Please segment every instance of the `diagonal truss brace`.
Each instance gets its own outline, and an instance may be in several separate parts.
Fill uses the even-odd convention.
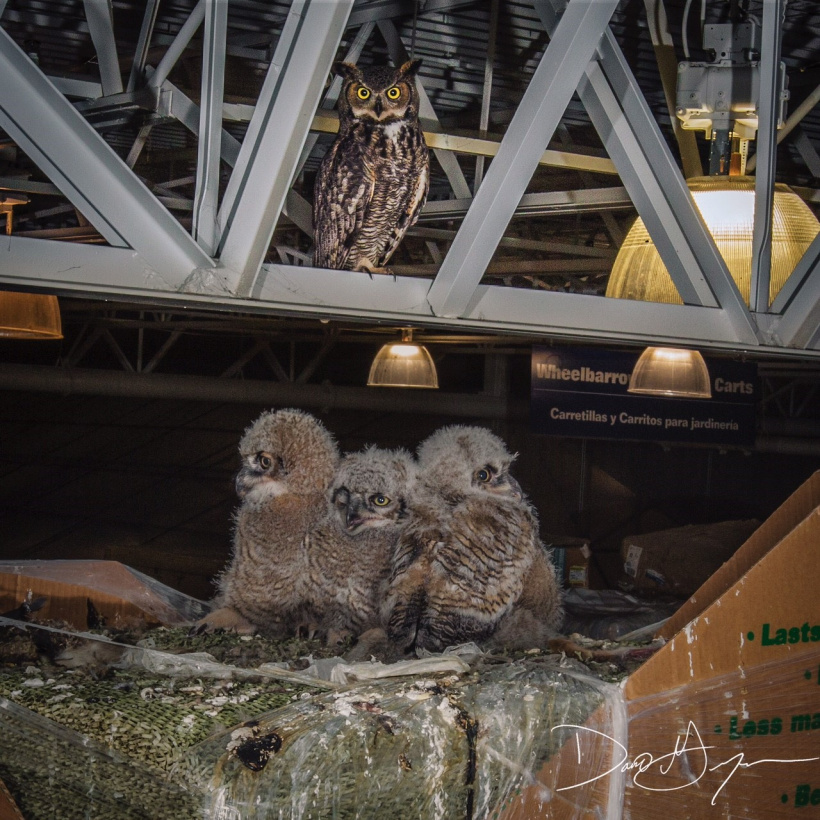
[[[195,267],[211,267],[213,263],[180,224],[158,201],[109,146],[17,46],[5,31],[0,28],[0,125],[112,246],[134,248],[169,287],[176,287]]]
[[[622,180],[646,226],[685,304],[721,307],[740,341],[745,344],[758,344],[758,329],[693,201],[690,193],[658,126],[612,33],[607,29],[601,41],[598,57],[587,65],[578,93],[621,176]],[[536,8],[548,30],[554,30],[556,0],[536,0]]]
[[[330,3],[319,0],[295,0],[284,27],[219,212],[220,260],[232,290],[239,296],[249,295],[269,244],[286,196],[330,67],[343,33],[353,0],[336,0]]]
[[[430,307],[436,315],[457,316],[464,314],[499,242],[537,166],[539,159],[556,129],[590,59],[617,5],[617,0],[570,0],[568,5],[518,107],[496,156],[435,279],[428,296]]]

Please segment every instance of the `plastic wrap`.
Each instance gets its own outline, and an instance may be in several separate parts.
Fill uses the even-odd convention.
[[[659,681],[656,691],[629,701],[629,769],[625,792],[625,813],[634,820],[653,820],[658,817],[761,818],[817,817],[820,793],[820,654],[817,642],[785,659],[738,669],[709,678],[692,677],[686,684],[668,689]]]
[[[395,664],[343,664],[333,657],[321,668],[340,683],[310,677],[320,663],[298,672],[279,665],[293,662],[295,649],[247,636],[187,636],[186,630],[151,629],[136,647],[102,637],[0,618],[5,667],[0,665],[0,772],[28,819],[138,817],[223,820],[261,818],[451,818],[530,817],[581,820],[619,817],[623,775],[607,775],[614,749],[612,738],[622,738],[624,723],[621,689],[589,676],[582,664],[556,656],[531,655],[513,662],[477,654],[474,649]],[[280,660],[260,665],[259,659],[278,650]],[[45,655],[58,662],[70,659],[72,669],[53,664]],[[590,780],[589,770],[606,773]],[[221,659],[198,650],[211,648]],[[246,666],[224,663],[229,657]]]
[[[505,663],[465,675],[373,681],[290,705],[202,742],[184,754],[174,773],[208,795],[204,815],[208,820],[282,818],[288,820],[409,817],[436,820],[512,816],[528,802],[537,805],[538,818],[614,818],[620,816],[621,773],[606,774],[612,754],[612,742],[601,742],[602,735],[623,739],[625,721],[620,689],[550,662]],[[605,773],[585,784],[591,769]]]
[[[183,820],[199,817],[199,798],[181,786],[86,736],[65,728],[0,696],[0,774],[27,820],[46,818],[52,820]]]
[[[109,616],[110,623],[139,615],[145,616],[160,624],[173,625],[188,623],[204,616],[210,609],[209,605],[173,589],[142,573],[116,561],[80,560],[23,560],[19,561],[0,561],[0,581],[5,575],[5,582],[0,588],[0,601],[7,610],[19,605],[27,595],[44,596],[47,600],[41,612],[42,617],[63,618],[79,628],[86,625],[87,599],[92,597],[103,615]]]

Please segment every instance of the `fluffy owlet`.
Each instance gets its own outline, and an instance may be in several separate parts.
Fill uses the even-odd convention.
[[[329,508],[326,521],[308,538],[308,605],[317,626],[327,637],[328,644],[341,643],[346,637],[357,636],[378,624],[380,609],[390,574],[392,554],[407,513],[407,498],[415,472],[413,456],[405,450],[393,451],[370,447],[362,451],[346,455],[342,460],[331,484]]]
[[[425,202],[429,185],[429,156],[418,117],[418,95],[414,80],[421,61],[408,61],[399,68],[380,66],[361,69],[349,63],[335,63],[334,70],[346,80],[339,102],[339,133],[321,163],[314,187],[314,266],[381,273],[406,232],[415,222]]]
[[[513,457],[500,439],[487,429],[456,425],[439,429],[418,448],[418,474],[406,524],[401,533],[383,614],[390,640],[405,652],[420,648],[438,652],[450,645],[474,641],[526,649],[543,644],[560,625],[562,614],[560,591],[551,563],[539,539],[537,516],[522,496],[519,485],[508,472]]]
[[[243,464],[234,482],[242,503],[236,517],[232,560],[219,580],[219,590],[215,603],[218,608],[199,623],[205,629],[223,628],[249,632],[257,630],[276,636],[283,636],[303,623],[303,608],[308,568],[306,538],[325,514],[327,491],[338,463],[339,453],[333,437],[315,417],[295,408],[263,413],[243,435],[239,448]]]

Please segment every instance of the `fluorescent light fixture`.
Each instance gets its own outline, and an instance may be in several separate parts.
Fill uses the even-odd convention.
[[[708,176],[692,178],[686,181],[696,204],[742,296],[748,305],[750,289],[755,192],[754,176]],[[628,233],[615,260],[606,291],[608,297],[681,304],[682,300],[642,220],[638,218]],[[776,183],[773,200],[771,277],[770,282],[770,304],[776,296],[806,250],[820,231],[820,224],[806,203],[786,185]]]
[[[407,329],[402,332],[402,342],[389,343],[382,346],[373,361],[367,382],[368,386],[397,387],[436,389],[439,385],[435,365],[429,352],[424,346],[412,343],[412,330]]]
[[[641,355],[632,372],[628,389],[629,393],[655,396],[703,399],[712,398],[708,369],[700,352],[689,349],[654,347],[648,347]]]

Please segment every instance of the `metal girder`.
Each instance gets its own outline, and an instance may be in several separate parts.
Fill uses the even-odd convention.
[[[142,82],[147,56],[159,6],[159,0],[146,0],[142,23],[127,85],[125,90],[134,91]]]
[[[544,53],[501,144],[498,154],[487,174],[430,290],[428,301],[435,315],[458,316],[465,310],[538,164],[538,160],[556,129],[586,67],[617,5],[617,0],[570,0],[555,33]]]
[[[581,213],[634,208],[632,201],[625,188],[619,186],[602,188],[525,194],[520,200],[514,216],[555,214]],[[471,206],[472,200],[437,200],[426,202],[421,214],[420,223],[463,217]]]
[[[486,138],[489,121],[496,47],[496,42],[498,30],[499,0],[491,0],[488,27],[488,43],[485,61],[485,67],[479,125],[479,133],[481,137]],[[476,161],[474,183],[474,191],[479,188],[484,175],[485,160],[484,156],[477,156]]]
[[[809,171],[813,177],[820,178],[820,155],[808,136],[802,128],[798,126],[795,130],[792,142],[806,165]]]
[[[204,50],[203,55],[197,169],[193,214],[193,234],[197,242],[209,255],[213,255],[217,242],[217,221],[220,166],[225,59],[228,12],[228,4],[222,0],[205,0]]]
[[[766,314],[769,308],[772,237],[772,216],[776,154],[777,113],[780,108],[779,92],[781,81],[780,45],[785,0],[771,0],[764,4],[761,31],[760,94],[757,107],[758,113],[757,146],[758,167],[755,182],[755,201],[752,246],[750,295],[750,310]]]
[[[147,85],[158,88],[164,83],[179,58],[185,50],[193,36],[204,20],[205,12],[205,0],[199,0],[175,38],[158,64]]]
[[[4,30],[0,30],[0,125],[112,246],[134,248],[171,287],[179,285],[194,268],[212,265],[212,261],[197,245],[181,225],[156,199],[117,155],[15,44]],[[108,273],[111,284],[116,282],[115,269]]]
[[[283,30],[219,212],[219,227],[221,231],[220,261],[237,296],[249,295],[271,239],[275,225],[281,211],[326,78],[345,26],[353,0],[339,0],[329,3],[318,0],[296,0],[292,6]]]
[[[820,234],[818,234],[801,259],[773,302],[770,312],[782,314],[774,323],[773,331],[779,343],[788,347],[804,347],[810,344],[820,327]]]
[[[262,267],[254,298],[237,298],[228,292],[184,292],[170,288],[134,251],[101,246],[9,237],[0,242],[0,285],[21,288],[37,287],[59,294],[111,295],[126,301],[264,314],[321,316],[492,332],[506,331],[543,336],[646,344],[654,342],[731,350],[744,349],[774,355],[786,353],[791,357],[820,358],[819,350],[785,348],[773,342],[743,349],[720,309],[662,304],[509,287],[480,285],[463,317],[431,316],[426,301],[430,281],[422,278],[378,276],[372,279],[365,273],[267,264]],[[120,272],[119,282],[111,283],[111,270]]]
[[[757,327],[692,199],[691,195],[613,34],[607,29],[601,41],[598,59],[589,62],[578,89],[578,93],[619,172],[685,304],[721,307],[736,333],[738,342],[755,345],[759,339]],[[549,31],[554,30],[556,0],[537,0],[536,8]]]
[[[113,10],[111,0],[83,0],[87,22],[98,60],[102,90],[104,95],[117,94],[124,91],[120,70],[113,28]]]
[[[451,153],[434,148],[434,153],[446,176],[456,198],[472,198],[472,192],[461,169],[455,156]],[[398,66],[409,60],[409,56],[393,22],[387,20],[378,22],[379,29],[386,42],[390,56],[394,64]],[[420,79],[416,77],[416,86],[419,96],[419,119],[429,127],[431,122],[437,131],[441,125]]]

